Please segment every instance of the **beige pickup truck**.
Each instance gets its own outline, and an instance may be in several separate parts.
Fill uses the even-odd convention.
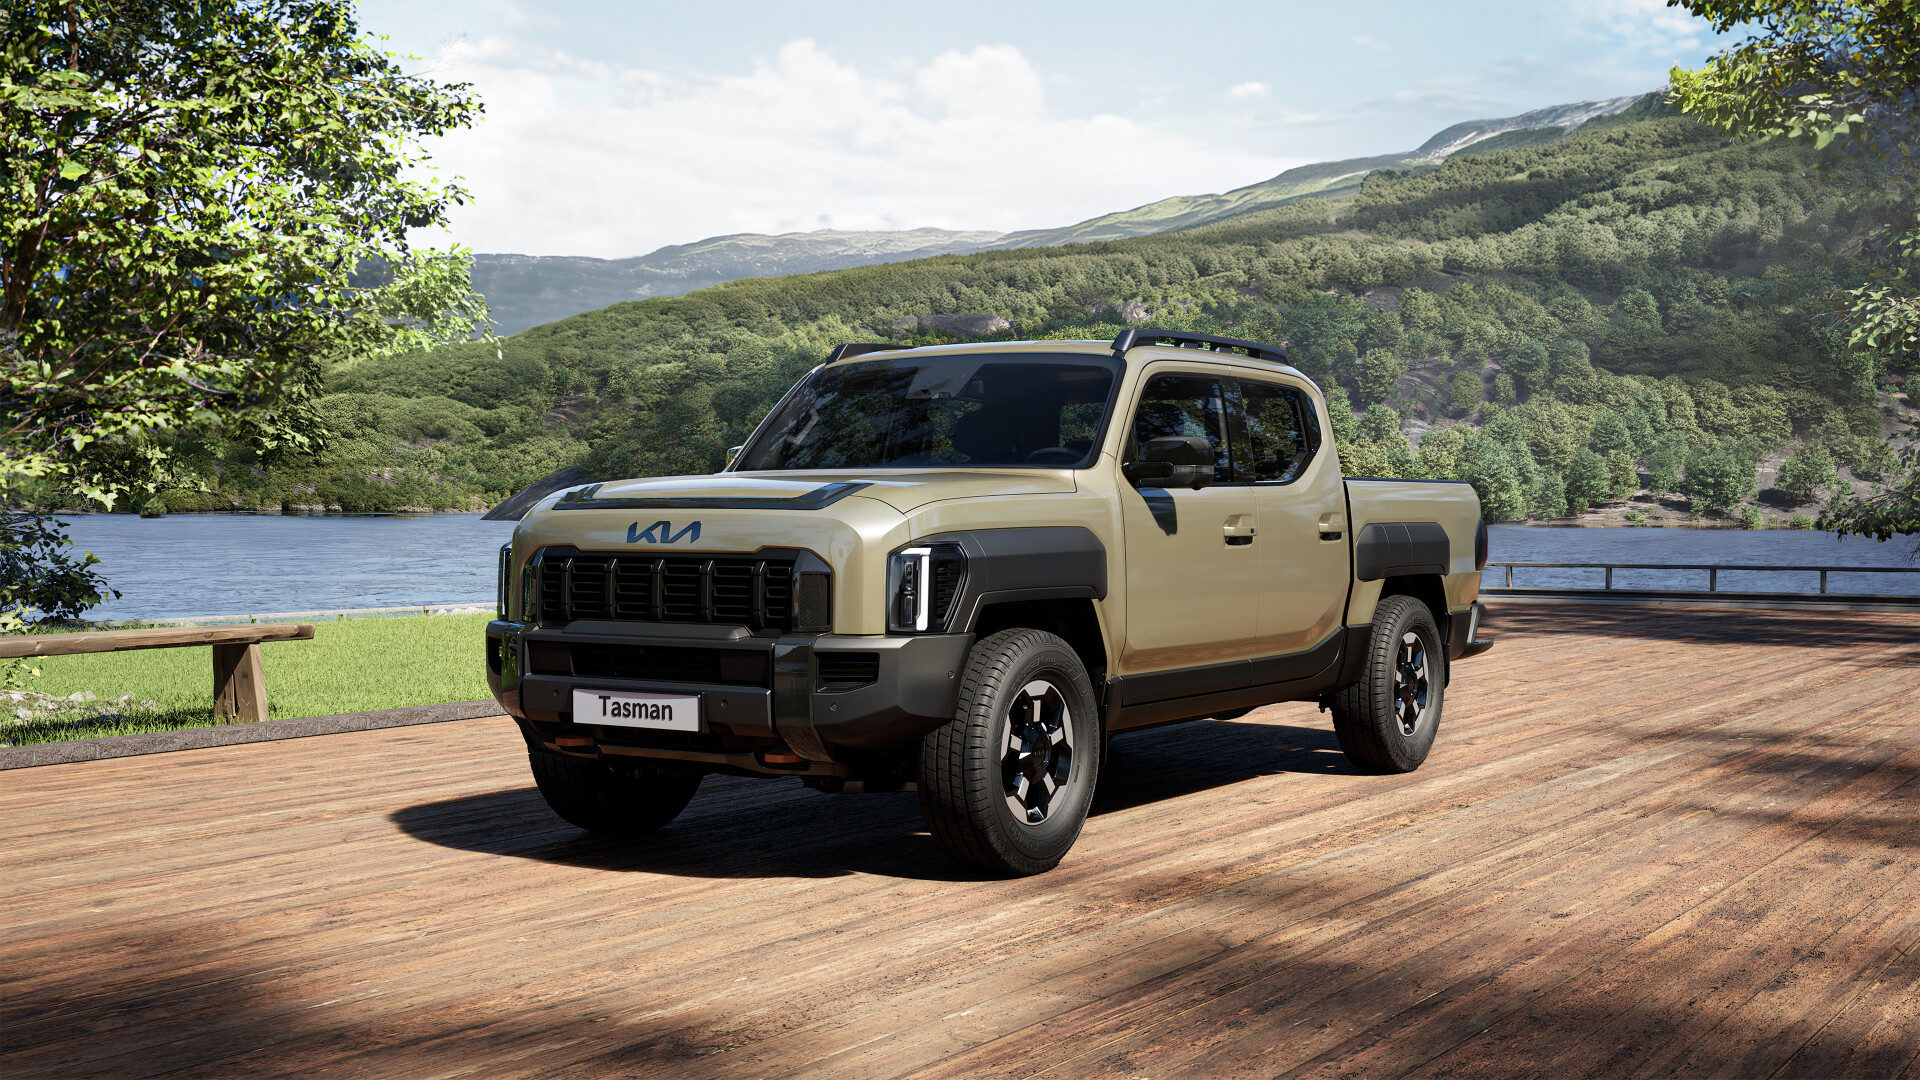
[[[1203,718],[1228,719],[1272,702],[1317,701],[1330,710],[1341,748],[1363,772],[1403,772],[1419,767],[1435,740],[1452,661],[1483,652],[1476,596],[1488,546],[1475,492],[1465,483],[1343,478],[1322,394],[1272,346],[1205,335],[1135,328],[1107,341],[1014,342],[913,348],[845,344],[788,392],[719,474],[594,483],[546,499],[524,518],[500,556],[500,613],[486,630],[489,683],[525,735],[538,788],[558,815],[586,830],[629,834],[659,828],[686,807],[705,775],[791,776],[828,792],[917,791],[932,835],[956,857],[1003,874],[1043,873],[1065,856],[1085,820],[1112,735]]]

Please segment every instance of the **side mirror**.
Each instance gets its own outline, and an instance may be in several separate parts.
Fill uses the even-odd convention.
[[[744,449],[744,444],[736,446],[728,447],[726,454],[726,461],[723,468],[730,468],[739,455]]]
[[[1124,464],[1122,468],[1123,475],[1136,487],[1144,486],[1201,489],[1214,482],[1214,453],[1207,439],[1198,436],[1157,438],[1148,441],[1140,450],[1137,460]]]

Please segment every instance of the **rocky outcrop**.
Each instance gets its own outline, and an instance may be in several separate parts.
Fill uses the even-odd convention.
[[[995,315],[974,313],[954,315],[912,316],[896,319],[894,326],[896,333],[921,328],[939,328],[970,336],[977,336],[1008,328],[1012,325],[1008,320]]]

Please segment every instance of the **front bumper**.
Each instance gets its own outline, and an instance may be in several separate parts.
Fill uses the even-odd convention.
[[[972,635],[859,636],[823,634],[753,635],[744,629],[706,624],[634,623],[593,620],[538,626],[495,620],[486,628],[488,684],[505,710],[519,721],[528,738],[555,752],[594,756],[623,756],[757,774],[853,775],[862,760],[907,748],[953,716],[958,681]],[[574,689],[693,694],[701,699],[701,731],[682,733],[575,723],[571,702]]]

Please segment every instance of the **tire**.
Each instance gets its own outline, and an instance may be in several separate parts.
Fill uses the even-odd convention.
[[[1372,774],[1407,773],[1423,764],[1435,739],[1443,705],[1445,677],[1445,645],[1429,608],[1414,597],[1398,595],[1381,599],[1376,609],[1364,670],[1359,682],[1334,694],[1331,708],[1337,738],[1345,755],[1360,771]]]
[[[593,833],[629,836],[650,834],[674,819],[689,803],[703,778],[699,774],[671,772],[649,767],[616,766],[602,761],[570,758],[542,750],[529,750],[530,765],[537,787],[551,809],[569,823]]]
[[[968,653],[954,719],[923,738],[917,784],[923,813],[934,839],[957,859],[999,874],[1023,876],[1045,872],[1059,863],[1078,836],[1091,804],[1103,747],[1096,700],[1082,663],[1067,643],[1053,634],[1027,629],[1001,631],[976,642]]]

